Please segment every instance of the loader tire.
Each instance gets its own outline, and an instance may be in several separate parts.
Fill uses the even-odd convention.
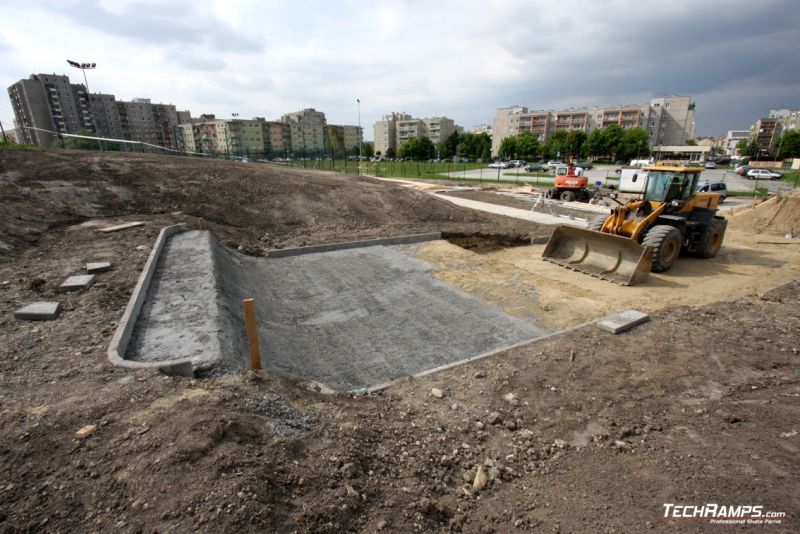
[[[702,258],[712,258],[717,254],[721,247],[725,232],[726,226],[721,220],[713,219],[705,230],[696,249],[696,256]]]
[[[576,198],[576,194],[572,191],[562,191],[560,195],[560,199],[563,201],[570,202],[575,200]]]
[[[669,225],[656,225],[648,230],[642,242],[642,245],[653,247],[653,258],[651,272],[663,272],[669,270],[678,258],[682,244],[682,237],[679,230]]]
[[[587,223],[587,229],[594,231],[600,231],[603,225],[608,217],[606,216],[600,216],[590,219]]]

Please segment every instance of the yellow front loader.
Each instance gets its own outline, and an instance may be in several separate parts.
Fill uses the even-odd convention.
[[[616,207],[610,215],[590,221],[587,230],[560,225],[555,228],[543,253],[543,259],[565,267],[625,285],[634,285],[645,281],[650,271],[661,272],[670,269],[681,252],[705,258],[715,257],[721,246],[728,221],[717,215],[719,194],[697,192],[701,168],[659,165],[643,168],[646,180],[641,199],[630,200]]]

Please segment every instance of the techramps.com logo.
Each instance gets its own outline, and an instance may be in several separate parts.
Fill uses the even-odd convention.
[[[786,512],[765,511],[763,505],[721,505],[714,503],[699,505],[681,505],[670,503],[664,503],[664,520],[700,520],[711,524],[728,525],[782,525],[786,519]]]

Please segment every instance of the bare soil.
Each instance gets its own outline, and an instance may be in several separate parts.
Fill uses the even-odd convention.
[[[0,240],[5,244],[0,269],[0,532],[265,532],[523,532],[721,531],[703,520],[665,520],[664,503],[756,505],[788,515],[769,532],[794,532],[800,512],[800,287],[796,246],[759,244],[767,238],[730,229],[720,257],[703,261],[682,258],[674,269],[643,286],[624,288],[541,262],[533,245],[474,252],[444,241],[418,246],[417,255],[433,263],[440,278],[518,316],[540,314],[554,331],[624,306],[653,312],[650,322],[619,336],[586,325],[473,363],[417,379],[403,380],[378,395],[324,395],[291,378],[251,372],[204,379],[187,379],[113,368],[104,358],[105,350],[160,227],[202,218],[221,239],[261,254],[265,248],[439,230],[473,236],[541,235],[543,228],[462,209],[388,183],[349,176],[238,163],[120,154],[1,150],[0,155]],[[88,291],[56,294],[62,279],[98,259],[115,263]],[[15,321],[12,310],[35,300],[60,300],[65,309],[57,321],[38,323]],[[101,225],[142,219],[146,225],[110,234],[96,232]],[[74,436],[86,424],[97,426],[86,439]],[[480,490],[472,484],[485,473],[487,482]]]

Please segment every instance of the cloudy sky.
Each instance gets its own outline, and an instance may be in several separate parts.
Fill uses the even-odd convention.
[[[800,108],[800,0],[584,0],[502,1],[396,0],[390,1],[158,0],[5,0],[0,25],[0,81],[5,87],[35,72],[67,74],[77,83],[82,74],[68,66],[65,59],[97,63],[97,69],[88,72],[90,90],[115,94],[119,100],[141,97],[224,118],[234,113],[271,119],[309,106],[325,112],[331,124],[357,124],[357,98],[361,99],[361,120],[367,139],[372,137],[372,124],[390,111],[406,111],[417,117],[445,115],[467,128],[493,120],[496,108],[515,104],[538,109],[643,103],[654,97],[670,94],[692,95],[696,101],[697,135],[720,135],[731,129],[745,128],[774,108]],[[0,99],[0,119],[5,125],[13,116],[7,97]]]

